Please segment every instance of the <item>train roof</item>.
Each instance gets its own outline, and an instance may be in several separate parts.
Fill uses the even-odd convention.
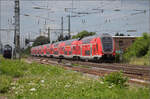
[[[72,39],[70,40],[64,41],[66,45],[69,45],[74,41],[79,39]]]
[[[95,37],[101,37],[108,36],[112,36],[108,33],[104,33],[100,34],[96,34],[92,36],[89,36],[85,37],[82,39],[80,40],[91,39]]]

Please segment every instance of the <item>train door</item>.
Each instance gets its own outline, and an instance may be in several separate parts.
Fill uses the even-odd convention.
[[[50,50],[49,52],[50,48],[50,45],[48,44],[45,46],[47,47],[46,52],[46,56],[49,57],[50,55]]]
[[[74,41],[71,47],[72,49],[72,55],[75,56],[77,55],[77,51],[75,42]]]
[[[58,57],[59,54],[58,49],[58,44],[60,43],[55,43],[54,46],[53,51],[54,49],[54,56],[57,57]]]
[[[50,50],[49,51],[51,56],[53,56],[53,44],[50,44]]]
[[[82,55],[86,58],[91,58],[91,42],[92,38],[88,38],[86,39],[85,39],[81,42],[83,42],[82,47]]]
[[[46,56],[47,50],[47,46],[45,45],[43,45],[43,56]]]
[[[99,44],[96,38],[95,38],[92,43],[92,56],[97,56],[99,53]]]
[[[40,54],[38,55],[42,56],[42,46],[40,46],[39,49]]]
[[[62,57],[64,54],[64,47],[65,43],[63,42],[62,41],[59,45],[59,55]]]

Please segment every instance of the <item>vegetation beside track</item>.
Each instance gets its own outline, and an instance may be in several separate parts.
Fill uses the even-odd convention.
[[[143,36],[138,38],[137,39],[132,45],[132,46],[128,48],[126,52],[125,52],[123,56],[124,56],[124,61],[126,61],[130,63],[130,64],[141,65],[149,65],[150,67],[150,34],[146,33],[143,33]]]
[[[22,49],[21,52],[21,56],[22,58],[26,58],[30,56],[30,53],[31,47],[26,48],[28,49]]]
[[[7,97],[12,99],[13,98],[24,98],[22,97],[29,98],[40,98],[38,99],[45,98],[100,98],[107,99],[105,98],[114,99],[149,99],[150,97],[150,92],[149,94],[150,89],[148,88],[125,87],[121,87],[115,86],[116,82],[120,82],[119,78],[120,79],[122,79],[122,74],[111,74],[112,75],[106,77],[106,80],[104,77],[104,81],[103,81],[99,79],[97,80],[84,75],[83,74],[67,70],[65,70],[62,68],[55,66],[46,65],[34,63],[29,64],[24,62],[25,61],[13,60],[6,60],[2,58],[0,58],[0,97]],[[115,77],[115,81],[111,78],[114,78],[114,75],[118,75],[119,76]],[[110,82],[112,82],[113,83],[111,85]],[[123,81],[125,80],[124,78]]]

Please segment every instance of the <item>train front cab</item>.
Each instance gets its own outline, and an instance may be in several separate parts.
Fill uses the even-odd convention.
[[[102,49],[102,55],[101,60],[104,61],[114,61],[115,59],[115,43],[112,37],[113,36],[111,36],[108,34],[103,34],[100,38],[100,42]]]
[[[3,56],[4,58],[8,58],[11,59],[12,55],[12,47],[9,45],[5,45],[4,48],[3,52]]]

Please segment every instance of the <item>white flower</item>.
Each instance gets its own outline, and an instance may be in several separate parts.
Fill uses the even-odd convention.
[[[112,86],[107,87],[110,88],[112,88]]]
[[[44,83],[44,80],[41,80],[41,83]]]
[[[65,85],[65,88],[67,88],[71,86],[72,85]]]
[[[112,82],[111,84],[112,88],[114,85]]]
[[[104,84],[104,82],[102,81],[99,83]]]
[[[12,89],[15,89],[15,87],[12,87]]]
[[[30,91],[36,91],[36,89],[35,88],[31,88]]]
[[[18,92],[15,92],[15,94],[18,94]]]

